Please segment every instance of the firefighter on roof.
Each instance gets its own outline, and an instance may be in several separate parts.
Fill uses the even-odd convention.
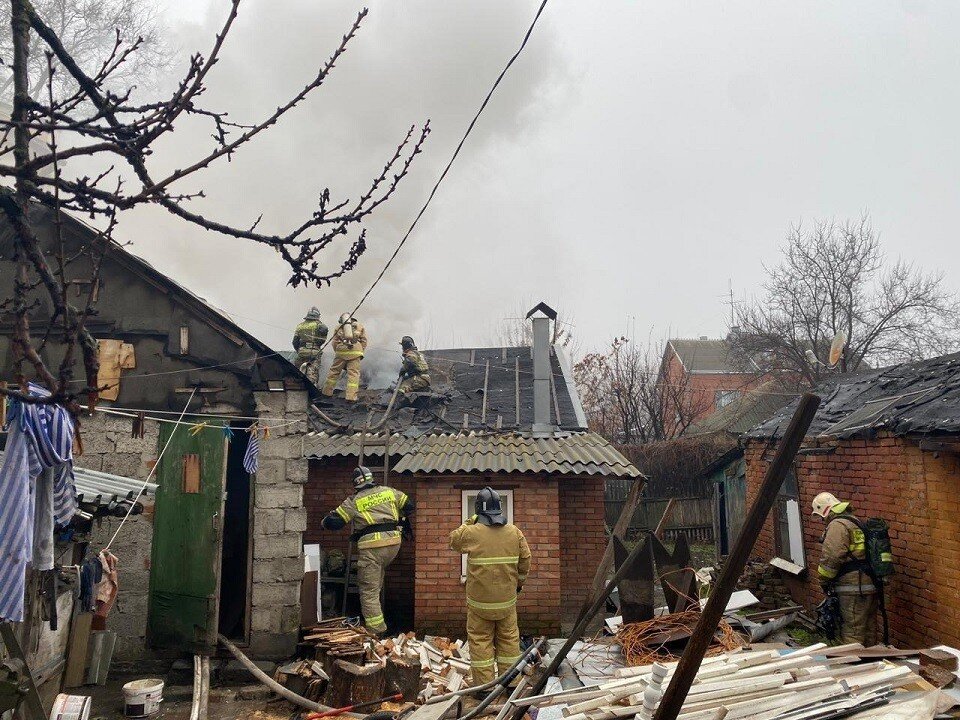
[[[361,361],[368,343],[367,337],[364,327],[347,312],[340,316],[338,327],[334,334],[333,343],[335,358],[321,392],[326,396],[332,396],[336,385],[345,370],[347,378],[343,397],[348,401],[353,402],[357,400],[360,382],[360,375]]]
[[[346,499],[323,519],[321,526],[328,530],[339,530],[352,522],[354,530],[350,541],[356,541],[358,550],[357,571],[361,608],[365,627],[378,636],[387,630],[380,598],[386,568],[397,558],[401,545],[401,528],[409,529],[409,519],[414,511],[414,502],[404,493],[393,488],[376,484],[370,469],[360,465],[354,472],[353,481],[356,493]]]
[[[297,354],[296,362],[298,367],[314,385],[319,385],[319,373],[322,350],[328,335],[328,328],[320,319],[320,312],[317,307],[312,307],[306,314],[303,321],[296,328],[293,340],[293,347]]]
[[[402,353],[402,367],[400,373],[400,383],[398,392],[402,398],[411,392],[420,392],[429,390],[431,385],[428,365],[416,345],[412,337],[404,336],[401,341]]]
[[[479,492],[475,502],[475,515],[450,534],[450,548],[467,556],[466,602],[467,606],[467,628],[474,685],[486,683],[505,671],[520,658],[520,636],[517,619],[516,601],[530,569],[531,553],[522,531],[507,522],[498,492],[488,487]]]

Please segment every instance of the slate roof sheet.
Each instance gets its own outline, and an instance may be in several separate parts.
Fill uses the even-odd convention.
[[[465,432],[428,434],[413,436],[393,434],[390,439],[390,456],[399,456],[390,469],[398,473],[418,473],[523,472],[574,475],[599,475],[617,477],[636,477],[640,474],[630,462],[606,440],[592,432],[566,433],[544,438],[536,438],[520,433]],[[314,460],[335,457],[359,457],[361,439],[383,438],[383,434],[368,434],[332,435],[322,432],[308,434],[304,441],[304,456]],[[385,449],[381,446],[365,447],[365,457],[382,457]]]
[[[918,362],[902,364],[858,374],[837,376],[819,385],[815,390],[823,399],[809,431],[809,435],[842,438],[871,435],[883,429],[898,435],[913,433],[936,434],[960,434],[960,352]],[[780,437],[796,407],[796,400],[779,411],[767,422],[747,434],[748,438]]]

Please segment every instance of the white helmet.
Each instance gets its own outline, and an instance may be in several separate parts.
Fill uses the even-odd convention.
[[[826,492],[821,492],[812,500],[812,514],[818,515],[823,518],[826,518],[835,506],[841,503],[832,493]]]

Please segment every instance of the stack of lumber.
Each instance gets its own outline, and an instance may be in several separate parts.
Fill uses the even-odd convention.
[[[820,644],[781,655],[777,650],[736,651],[705,659],[690,690],[679,718],[683,720],[773,720],[780,718],[803,720],[844,716],[841,711],[866,709],[887,703],[895,689],[919,680],[908,668],[881,661],[860,663],[857,656],[826,658],[817,654],[827,646]],[[652,717],[676,667],[676,662],[618,669],[611,679],[589,686],[516,700],[517,705],[540,707],[560,704],[566,720],[615,720],[634,717],[644,720]],[[851,645],[844,648],[854,650],[863,646]]]
[[[329,678],[320,662],[313,660],[297,660],[278,667],[274,679],[278,682],[294,692],[313,701],[318,701],[322,699]]]

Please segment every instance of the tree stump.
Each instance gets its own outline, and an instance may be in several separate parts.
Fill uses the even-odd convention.
[[[421,674],[421,668],[420,663],[390,656],[387,661],[385,674],[384,695],[403,694],[403,700],[407,702],[414,702],[419,694]]]
[[[342,660],[338,660],[333,665],[329,683],[324,698],[324,703],[334,708],[343,707],[359,703],[375,700],[385,695],[384,688],[386,674],[384,668],[378,664],[372,664],[361,666]]]

